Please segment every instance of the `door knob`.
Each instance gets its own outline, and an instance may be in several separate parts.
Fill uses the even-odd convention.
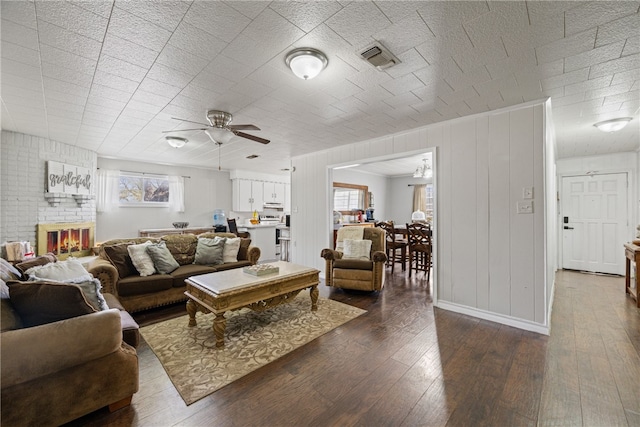
[[[572,227],[566,226],[562,227],[567,230],[571,230],[575,229]]]

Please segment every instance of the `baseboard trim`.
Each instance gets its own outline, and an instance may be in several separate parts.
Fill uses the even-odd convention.
[[[544,325],[509,316],[486,311],[445,301],[439,300],[437,306],[438,308],[486,320],[529,331],[545,335],[549,335],[549,326]]]

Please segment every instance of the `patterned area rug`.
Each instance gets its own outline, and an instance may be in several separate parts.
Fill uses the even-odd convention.
[[[302,292],[292,301],[259,313],[246,309],[226,313],[225,347],[219,350],[215,346],[215,338],[212,328],[214,315],[198,313],[196,317],[198,326],[188,328],[188,315],[141,328],[141,334],[159,359],[173,383],[187,405],[191,404],[239,378],[303,345],[366,312],[367,311],[325,298],[319,298],[317,312],[311,312],[309,290]]]

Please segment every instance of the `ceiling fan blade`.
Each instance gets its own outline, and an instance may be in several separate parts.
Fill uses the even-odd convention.
[[[250,124],[242,124],[240,125],[229,125],[226,127],[232,130],[254,130],[258,131],[262,129],[254,125]]]
[[[171,117],[171,119],[178,120],[185,122],[193,123],[198,124],[203,126],[207,126],[212,127],[208,124],[203,123],[199,122],[193,121],[185,119],[183,119],[175,117]]]
[[[271,141],[269,140],[252,135],[237,131],[232,131],[235,135],[241,137],[255,141],[263,144],[267,144]]]
[[[205,128],[201,128],[185,129],[177,129],[165,131],[162,131],[162,133],[168,133],[175,132],[188,131],[203,130],[207,130],[211,128],[209,127]]]

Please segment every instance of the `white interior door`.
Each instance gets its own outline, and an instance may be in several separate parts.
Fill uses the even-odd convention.
[[[622,245],[627,239],[628,220],[627,197],[627,173],[622,173],[598,175],[563,177],[561,202],[563,249],[563,268],[614,274],[624,274],[624,259]]]

